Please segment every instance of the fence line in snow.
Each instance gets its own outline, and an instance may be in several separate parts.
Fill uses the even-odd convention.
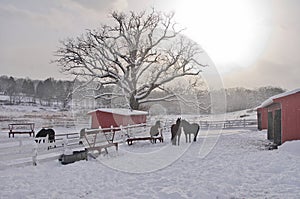
[[[34,138],[29,138],[25,140],[23,139],[15,139],[6,143],[0,142],[0,169],[11,166],[26,165],[34,164],[38,162],[57,159],[62,154],[66,147],[72,149],[83,148],[83,146],[78,144],[80,140],[79,137],[79,133],[67,133],[55,135],[55,142],[51,143],[48,142],[48,137]],[[40,143],[36,143],[35,140],[40,141]]]
[[[204,129],[215,128],[220,128],[224,129],[233,128],[244,128],[253,127],[257,126],[257,120],[255,119],[247,119],[243,118],[245,119],[226,120],[203,120],[187,119],[187,121],[191,123],[195,123],[199,124],[200,128]],[[164,129],[170,128],[172,124],[175,124],[176,120],[177,119],[169,119],[171,120],[167,120],[165,123]]]
[[[125,141],[126,138],[140,135],[144,135],[147,134],[151,126],[152,125],[150,125],[146,123],[141,123],[143,124],[125,125],[127,126],[114,127],[112,126],[108,128],[103,128],[99,127],[98,129],[83,129],[85,130],[81,132],[80,138],[83,139],[85,135],[90,137],[85,137],[86,140],[90,139],[93,144],[96,144],[108,142],[125,142],[126,140]],[[91,140],[93,139],[98,139],[96,140]],[[92,137],[94,136],[95,138]]]
[[[48,137],[36,138],[27,138],[26,140],[20,139],[15,139],[6,143],[0,142],[0,169],[11,166],[28,165],[34,165],[38,162],[57,159],[64,152],[65,148],[72,149],[84,148],[86,146],[78,144],[81,140],[79,131],[78,133],[72,132],[73,133],[55,134],[55,142],[51,143],[48,142]],[[128,135],[134,135],[147,132],[146,128],[149,127],[150,129],[150,125],[146,124],[139,124],[135,125],[130,125],[122,127],[118,127],[93,129],[86,129],[86,132],[91,135],[102,132],[98,138],[97,143],[101,143],[108,142],[103,132],[119,132],[115,137],[115,141],[123,141],[124,132],[128,133]],[[35,140],[41,141],[40,143],[36,144]]]
[[[0,168],[4,165],[9,165],[21,163],[33,163],[34,161],[33,157],[40,157],[39,162],[42,158],[47,159],[57,159],[59,155],[63,153],[63,149],[64,143],[67,139],[67,145],[72,149],[85,147],[83,145],[79,145],[79,141],[81,141],[80,133],[74,133],[56,134],[55,137],[56,142],[52,143],[48,143],[47,137],[44,143],[39,143],[35,149],[35,138],[25,140],[19,139],[5,143],[1,142],[0,145]],[[96,143],[102,143],[107,142],[107,137],[103,134],[108,133],[114,133],[113,139],[118,142],[123,141],[128,137],[143,135],[149,133],[149,129],[152,125],[144,123],[145,124],[130,125],[122,127],[101,128],[97,129],[86,129],[85,131],[87,134],[92,136],[96,134],[101,132],[100,136],[98,136]],[[199,124],[201,128],[244,128],[253,127],[257,125],[257,121],[254,119],[238,119],[240,120],[235,120],[213,121],[209,120],[191,121]],[[170,120],[166,120],[164,125],[162,127],[163,131],[167,131],[170,127],[175,121]],[[50,150],[47,149],[50,147]]]
[[[201,128],[224,128],[222,129],[231,128],[240,128],[253,127],[257,125],[257,120],[253,119],[240,119],[238,120],[228,120],[218,121],[200,120],[198,124],[199,124]]]

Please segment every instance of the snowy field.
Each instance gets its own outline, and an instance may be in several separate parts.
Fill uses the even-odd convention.
[[[167,129],[164,133],[166,142],[162,143],[152,144],[148,142],[136,142],[131,146],[121,143],[118,153],[111,147],[108,155],[102,155],[95,159],[89,159],[89,161],[81,161],[67,165],[62,165],[56,160],[41,162],[36,166],[3,167],[0,171],[0,198],[138,198],[274,198],[300,198],[300,141],[287,142],[276,150],[268,151],[265,146],[268,142],[266,138],[266,131],[258,131],[254,129],[227,129],[222,131],[214,129],[201,131],[197,141],[191,144],[185,143],[185,139],[182,134],[180,146],[172,146],[169,140],[170,133]],[[2,129],[0,139],[5,140],[7,136],[6,130]],[[62,131],[69,131],[69,129],[64,129],[60,127]]]
[[[138,157],[132,158],[132,168],[125,172],[110,166],[117,162],[122,166],[122,161],[126,162],[126,151],[130,146],[123,145],[117,154],[112,151],[108,156],[100,156],[95,160],[81,161],[68,165],[62,165],[57,161],[53,161],[42,163],[35,167],[29,166],[0,170],[0,198],[300,198],[300,192],[300,141],[287,143],[277,150],[270,151],[264,150],[265,132],[247,131],[234,130],[234,133],[221,135],[213,149],[204,157],[199,157],[199,151],[206,138],[200,137],[198,142],[194,143],[177,159],[168,165],[161,165],[162,168],[151,172],[135,173],[135,165],[144,164]],[[131,150],[144,151],[150,148],[163,147],[171,143],[151,145],[153,144],[140,142],[134,144]],[[167,155],[172,156],[180,148],[185,148],[187,143],[180,146],[170,146],[174,149]],[[159,164],[164,157],[160,157],[155,164]]]

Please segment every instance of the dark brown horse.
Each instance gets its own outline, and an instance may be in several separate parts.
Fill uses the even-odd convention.
[[[171,127],[171,135],[172,133],[171,141],[173,145],[176,145],[177,142],[179,146],[180,142],[180,137],[182,132],[181,129],[181,118],[179,118],[176,120],[176,124],[173,124]]]

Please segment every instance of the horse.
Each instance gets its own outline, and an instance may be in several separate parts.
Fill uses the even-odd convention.
[[[42,137],[46,137],[48,134],[48,140],[50,143],[55,142],[55,131],[52,129],[48,129],[42,128],[36,135],[35,137],[38,138]],[[35,141],[39,143],[40,143],[41,139],[37,140]],[[45,142],[45,140],[42,141]]]
[[[176,145],[177,140],[178,142],[178,146],[180,143],[180,137],[182,132],[181,129],[181,118],[179,118],[176,120],[176,124],[173,124],[171,127],[171,135],[172,133],[171,139],[172,145]]]
[[[158,136],[159,135],[160,121],[156,121],[155,125],[150,128],[150,135],[151,137],[156,136]]]
[[[160,135],[159,134],[160,125],[160,121],[158,121],[160,120],[156,121],[155,125],[150,128],[150,136],[153,137]],[[156,139],[155,139],[150,142],[155,143],[156,143]]]
[[[198,124],[194,123],[190,124],[189,122],[185,120],[181,120],[181,125],[183,128],[184,134],[185,132],[186,140],[186,144],[188,141],[188,134],[189,136],[189,142],[191,142],[191,134],[194,134],[194,140],[192,141],[196,142],[196,139],[200,128]]]

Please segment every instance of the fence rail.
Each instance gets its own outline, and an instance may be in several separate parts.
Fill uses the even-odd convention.
[[[187,122],[199,124],[200,128],[204,129],[215,128],[220,128],[224,129],[233,128],[243,128],[256,127],[257,125],[257,120],[255,119],[244,119],[226,120],[208,120],[190,119],[186,119],[189,121]],[[168,129],[170,129],[171,125],[176,123],[176,119],[170,119],[165,121],[165,125],[163,127],[164,131]]]
[[[35,138],[26,138],[26,141],[20,138],[6,142],[0,142],[0,169],[10,167],[10,166],[31,165],[35,162],[39,162],[58,159],[58,158],[63,152],[65,148],[76,150],[81,150],[88,145],[81,145],[80,142],[82,139],[79,132],[70,132],[72,133],[56,134],[55,137],[55,142],[49,143],[47,138],[41,138],[41,143],[37,144],[35,142]],[[124,133],[145,133],[147,127],[151,126],[147,124],[139,124],[137,125],[132,125],[121,127],[117,127],[98,129],[86,129],[86,131],[92,139],[97,139],[96,142],[97,144],[107,143],[108,136],[104,133],[118,132],[114,138],[114,141],[117,142],[122,141],[122,136]]]
[[[55,140],[63,140],[63,138],[70,139],[79,138],[79,133],[65,133],[63,134],[56,134],[55,136]]]
[[[45,139],[45,143],[41,140],[41,143],[35,143],[36,138],[26,138],[25,140],[21,138],[14,139],[7,142],[0,142],[0,169],[5,168],[12,166],[28,165],[32,165],[34,161],[34,156],[36,159],[36,161],[41,162],[49,160],[53,160],[57,159],[62,154],[66,147],[70,149],[78,150],[83,148],[83,145],[78,144],[80,140],[79,133],[75,133],[71,133],[59,134],[55,135],[55,142],[49,143],[47,137],[42,139]]]
[[[19,164],[28,164],[32,163],[32,159],[34,151],[34,144],[35,146],[34,138],[30,138],[26,140],[18,139],[10,140],[6,143],[0,141],[0,169],[2,167]],[[132,125],[121,127],[117,127],[93,129],[85,129],[85,132],[88,137],[89,141],[95,143],[107,143],[108,139],[113,139],[112,142],[117,142],[124,141],[128,136],[133,137],[148,134],[151,125],[147,124],[139,124],[137,125]],[[74,149],[83,148],[84,146],[79,144],[82,139],[81,133],[72,132],[72,133],[59,134],[55,135],[55,143],[48,143],[47,141],[44,143],[38,144],[37,153],[38,161],[49,159],[53,159],[57,158],[59,154],[62,154],[65,143],[67,140],[67,145],[70,149]],[[257,125],[257,121],[253,119],[241,119],[239,120],[209,121],[199,120],[194,122],[199,124],[201,128],[243,128],[254,127]],[[172,123],[171,119],[162,126],[164,132],[170,130],[170,126]],[[114,134],[112,138],[107,134]],[[50,147],[50,150],[47,149]]]
[[[148,133],[148,129],[152,126],[146,123],[142,123],[142,124],[129,125],[125,126],[105,128],[91,129],[84,129],[80,134],[80,139],[84,139],[83,140],[86,144],[91,145],[96,145],[96,144],[108,142],[108,143],[119,142],[125,142],[127,137],[132,137],[142,135]]]
[[[230,128],[240,128],[253,127],[257,125],[257,120],[253,119],[243,119],[239,120],[233,120],[215,121],[202,121],[204,120],[199,121],[199,124],[201,128],[225,128],[223,129]]]

